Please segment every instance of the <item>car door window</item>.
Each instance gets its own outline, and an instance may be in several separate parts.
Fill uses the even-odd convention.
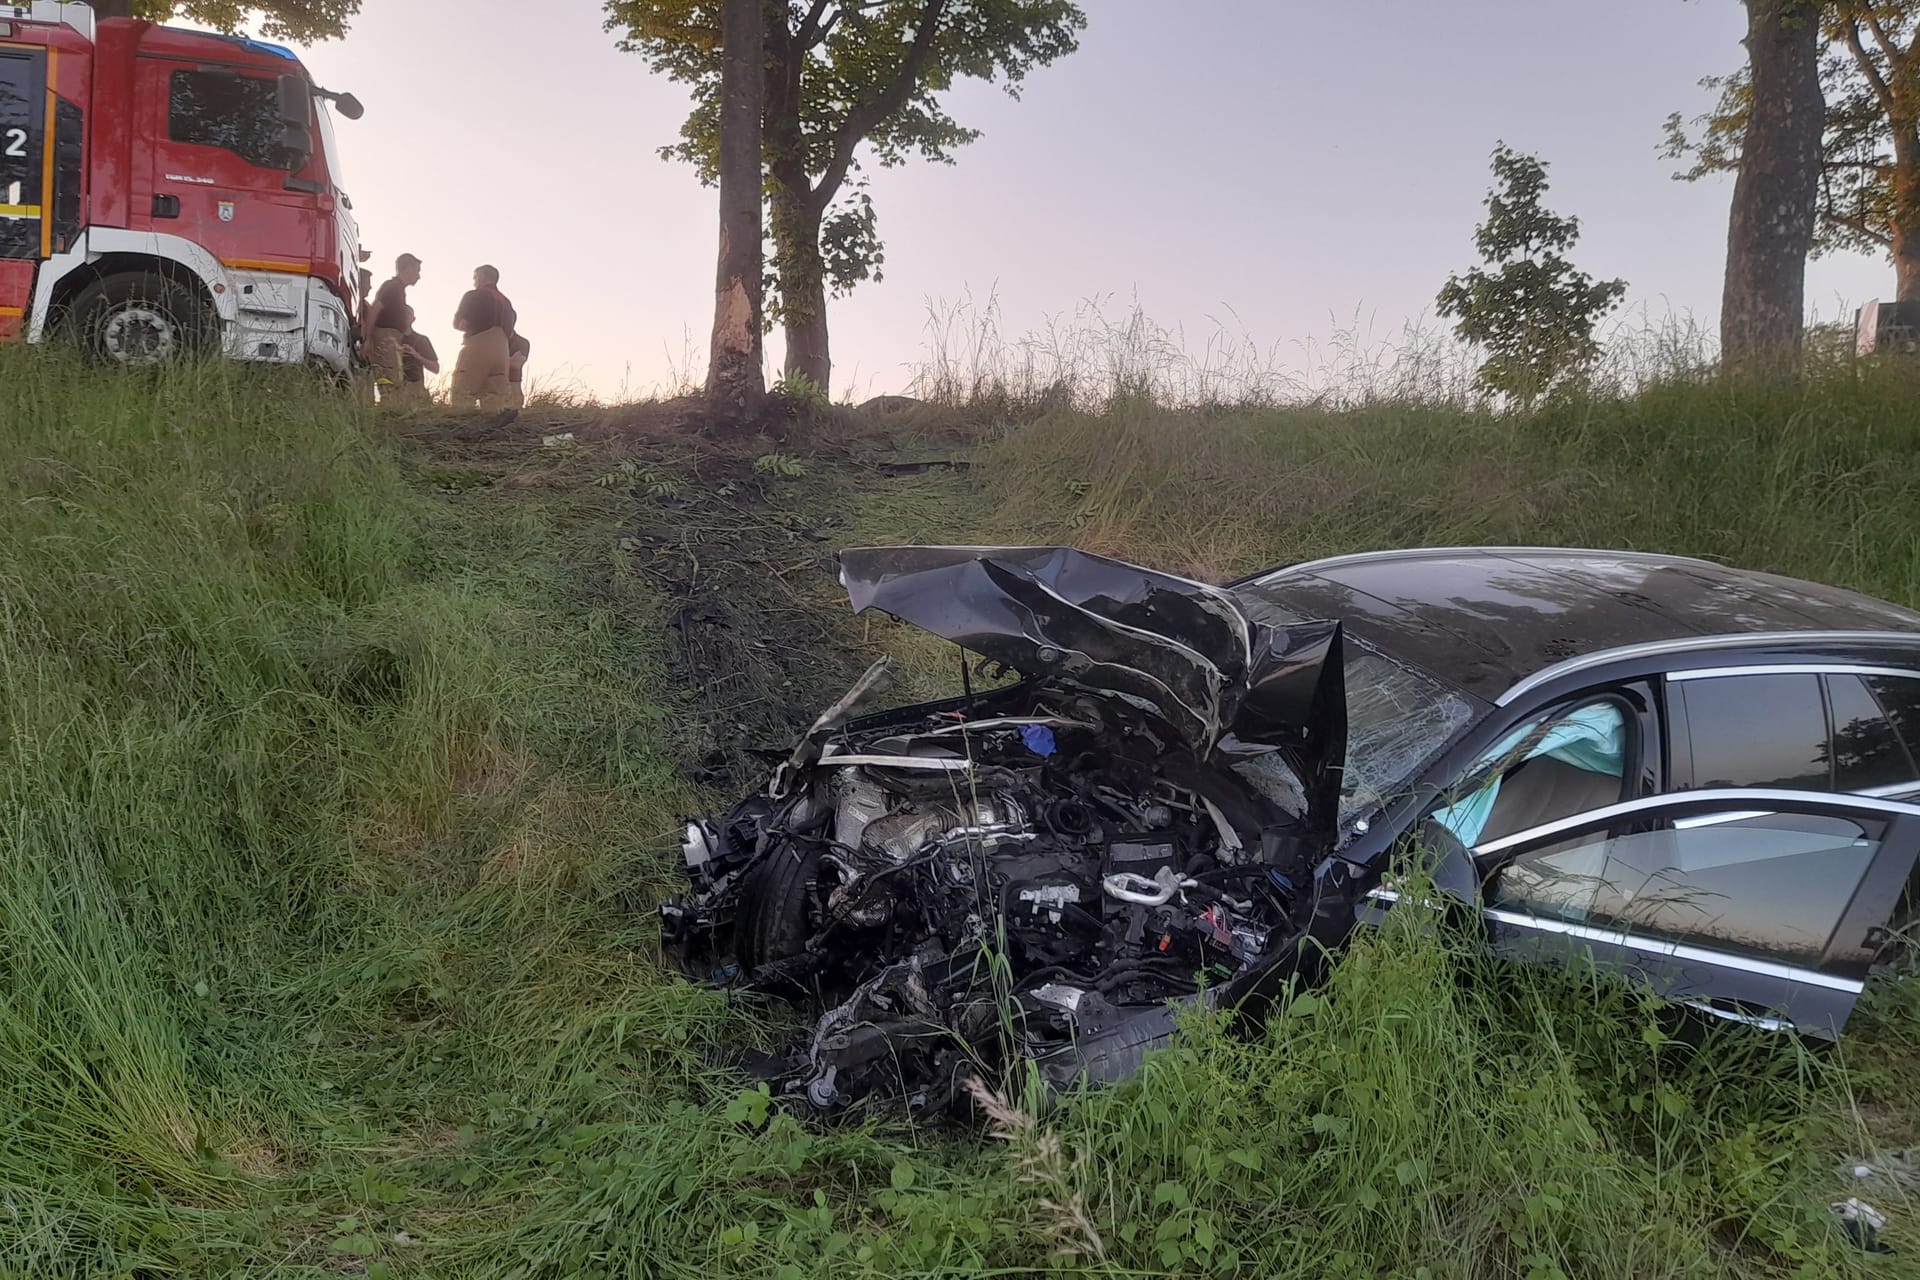
[[[1820,676],[1808,674],[1756,674],[1678,680],[1671,688],[1683,700],[1690,742],[1692,784],[1696,787],[1777,787],[1831,791],[1833,778],[1828,741],[1828,723]]]
[[[1532,720],[1503,737],[1466,771],[1456,792],[1461,798],[1435,812],[1431,818],[1468,845],[1606,806],[1623,798],[1627,736],[1626,713],[1618,702],[1602,698]]]
[[[1730,954],[1800,965],[1817,965],[1880,847],[1881,830],[1863,820],[1831,815],[1761,814],[1730,821],[1613,835],[1595,833],[1576,844],[1517,858],[1494,875],[1487,902],[1496,909],[1712,949]]]
[[[1913,759],[1883,707],[1865,681],[1857,675],[1836,673],[1825,676],[1832,721],[1831,751],[1836,790],[1858,792],[1878,792],[1907,787],[1920,788]]]

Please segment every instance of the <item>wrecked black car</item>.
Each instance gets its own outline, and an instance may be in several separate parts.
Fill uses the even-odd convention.
[[[1553,549],[1475,548],[1373,553],[1285,567],[1220,588],[1063,547],[885,547],[842,552],[839,573],[855,611],[877,609],[946,639],[1019,681],[938,703],[883,711],[889,666],[879,662],[774,766],[765,785],[720,817],[689,822],[683,852],[692,892],[660,906],[663,944],[694,979],[782,996],[820,1014],[806,1038],[752,1068],[793,1103],[828,1112],[873,1095],[941,1113],[976,1075],[1025,1057],[1056,1087],[1121,1079],[1173,1032],[1179,1008],[1195,1002],[1254,1011],[1399,900],[1387,873],[1411,841],[1439,853],[1436,896],[1477,910],[1491,947],[1548,962],[1580,954],[1634,975],[1704,1014],[1835,1037],[1871,970],[1906,934],[1919,841],[1920,615],[1852,592],[1675,557]]]

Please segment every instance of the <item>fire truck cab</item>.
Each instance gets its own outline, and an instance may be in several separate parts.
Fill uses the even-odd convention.
[[[217,351],[235,359],[316,365],[344,376],[352,367],[360,248],[351,203],[343,190],[331,112],[355,120],[362,112],[354,98],[317,87],[292,50],[267,43],[122,19],[97,19],[85,3],[0,3],[0,339],[71,338],[97,357],[123,363],[152,363],[195,351]]]

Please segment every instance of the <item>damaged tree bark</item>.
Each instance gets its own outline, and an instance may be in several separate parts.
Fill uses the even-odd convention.
[[[720,434],[747,434],[759,421],[765,398],[762,346],[762,243],[761,110],[763,95],[763,17],[761,0],[725,0],[722,31],[723,61],[719,137],[719,245],[715,309],[706,395],[712,428]]]
[[[1723,369],[1740,378],[1789,379],[1798,376],[1803,343],[1805,263],[1812,244],[1821,170],[1825,104],[1819,78],[1820,8],[1816,0],[1745,0],[1750,22],[1746,40],[1752,83],[1752,104],[1731,206],[1721,322]]]

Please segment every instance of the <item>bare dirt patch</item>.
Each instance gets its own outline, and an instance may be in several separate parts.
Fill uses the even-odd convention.
[[[672,707],[673,751],[690,781],[731,786],[764,767],[756,751],[782,748],[881,652],[865,622],[850,615],[834,574],[834,553],[863,535],[852,515],[862,502],[900,489],[966,483],[967,446],[956,434],[933,440],[919,430],[845,411],[797,427],[786,442],[764,436],[718,442],[697,436],[697,404],[667,402],[603,410],[528,410],[511,424],[451,415],[421,415],[395,424],[418,482],[460,502],[483,502],[538,518],[560,539],[579,546],[567,585],[585,607],[617,606],[624,596],[614,578],[637,579],[657,606],[647,624],[661,628]]]

